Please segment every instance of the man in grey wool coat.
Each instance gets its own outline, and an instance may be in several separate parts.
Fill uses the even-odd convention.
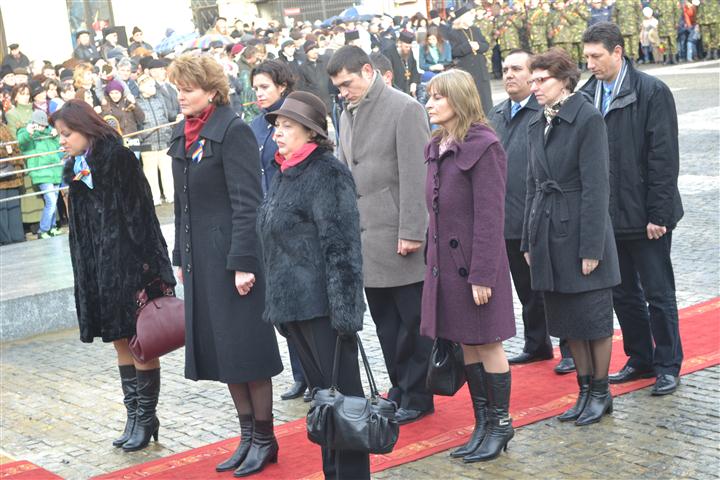
[[[420,315],[424,270],[423,248],[427,225],[424,191],[426,172],[423,149],[429,139],[429,127],[423,107],[411,97],[385,85],[381,76],[373,70],[369,57],[359,47],[345,46],[335,52],[328,65],[328,73],[348,105],[341,118],[338,158],[349,166],[356,183],[360,216],[365,291],[368,305],[376,327],[392,386],[388,396],[400,406],[395,418],[402,424],[414,421],[434,411],[432,394],[424,386],[432,340],[419,335]]]

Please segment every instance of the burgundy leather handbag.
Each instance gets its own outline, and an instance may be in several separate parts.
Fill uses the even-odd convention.
[[[136,328],[136,333],[129,342],[129,347],[133,356],[141,363],[145,363],[175,350],[183,346],[185,342],[185,319],[184,302],[176,297],[172,288],[164,284],[160,279],[156,279],[147,287],[139,291],[136,296],[136,301],[138,306]],[[151,286],[161,288],[162,295],[149,300],[147,289]]]

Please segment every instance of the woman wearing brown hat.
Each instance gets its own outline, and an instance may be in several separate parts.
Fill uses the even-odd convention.
[[[328,138],[325,103],[310,92],[292,92],[285,100],[281,108],[265,116],[275,127],[274,138],[279,148],[275,158],[279,166],[267,195],[258,212],[257,227],[262,247],[266,274],[266,296],[264,318],[272,323],[296,345],[304,371],[311,388],[330,388],[334,352],[337,336],[342,338],[339,367],[339,390],[346,395],[363,396],[354,334],[362,329],[364,309],[360,228],[354,181],[348,168],[333,156],[332,143]],[[368,454],[362,452],[322,449],[323,468],[326,478],[349,479],[370,478]]]

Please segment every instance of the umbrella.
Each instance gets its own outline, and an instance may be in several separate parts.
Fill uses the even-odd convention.
[[[345,21],[352,21],[363,20],[361,21],[371,20],[375,15],[371,8],[364,5],[359,5],[348,8],[338,15]]]
[[[172,32],[168,35],[155,47],[155,51],[160,55],[168,53],[174,51],[175,47],[179,45],[183,45],[188,42],[198,37],[198,33],[194,32],[183,34],[176,32]]]
[[[205,49],[209,48],[212,42],[221,42],[223,46],[233,44],[234,40],[230,37],[220,34],[214,34],[207,34],[203,36],[192,41],[188,46],[190,48],[194,48]]]

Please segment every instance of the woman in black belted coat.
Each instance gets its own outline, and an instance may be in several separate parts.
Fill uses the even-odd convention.
[[[530,66],[532,89],[539,104],[545,107],[528,125],[529,159],[525,216],[521,248],[530,266],[532,289],[544,292],[549,335],[567,339],[576,365],[580,392],[576,405],[559,417],[561,421],[574,420],[577,426],[598,422],[606,412],[612,412],[612,398],[608,389],[608,372],[613,335],[612,288],[620,282],[617,254],[609,214],[609,159],[607,135],[602,115],[579,94],[572,94],[580,75],[576,65],[564,50],[555,48],[534,58]]]
[[[69,243],[74,276],[76,308],[81,342],[91,342],[96,338],[113,343],[116,350],[127,417],[124,433],[112,443],[128,452],[146,447],[152,435],[157,440],[159,422],[155,412],[160,392],[160,364],[157,358],[142,364],[132,358],[127,342],[135,333],[137,304],[135,294],[158,278],[168,286],[175,285],[166,245],[155,212],[149,185],[134,154],[122,145],[121,137],[83,100],[70,100],[52,115],[50,121],[60,134],[60,142],[68,157],[64,170],[64,181],[69,187],[70,208],[69,213],[70,232]],[[162,291],[154,287],[147,292],[152,297],[160,295]]]
[[[277,442],[273,432],[272,409],[272,377],[283,371],[274,330],[271,324],[263,321],[265,283],[255,227],[257,209],[262,198],[257,144],[251,130],[229,105],[227,78],[221,66],[211,57],[185,55],[175,59],[169,68],[169,79],[178,86],[180,103],[185,120],[174,129],[169,151],[175,183],[175,243],[173,261],[184,284],[186,313],[186,377],[193,380],[214,380],[227,384],[239,417],[242,438],[234,454],[215,468],[219,471],[235,470],[234,476],[245,476],[262,469],[268,461],[277,461]]]

